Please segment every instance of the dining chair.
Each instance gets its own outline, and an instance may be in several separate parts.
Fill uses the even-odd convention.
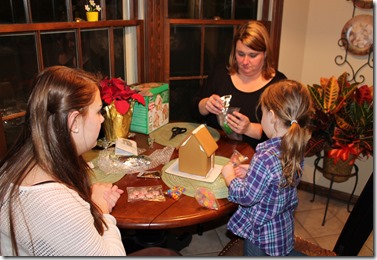
[[[0,159],[2,159],[5,155],[7,151],[7,147],[4,128],[1,112],[0,114],[0,145]]]

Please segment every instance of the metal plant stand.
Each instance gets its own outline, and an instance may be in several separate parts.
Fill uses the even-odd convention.
[[[322,223],[322,226],[324,226],[326,218],[329,203],[330,199],[335,176],[339,176],[344,177],[344,175],[339,174],[326,171],[325,171],[323,167],[319,166],[319,163],[322,158],[323,161],[324,157],[325,156],[320,156],[315,159],[314,163],[313,184],[313,197],[311,201],[312,202],[314,201],[316,193],[316,185],[315,181],[316,173],[317,170],[321,172],[321,173],[325,173],[331,175],[330,185],[329,190],[327,195],[327,199],[325,211]],[[357,186],[358,180],[358,167],[355,163],[353,166],[353,173],[352,171],[348,178],[355,177],[355,184],[347,204],[347,208],[348,212],[351,212],[350,208],[350,204]]]

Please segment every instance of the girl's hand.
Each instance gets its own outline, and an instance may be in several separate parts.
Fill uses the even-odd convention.
[[[242,164],[234,168],[235,176],[238,178],[244,179],[246,176],[248,169],[248,165],[246,164]]]
[[[233,165],[230,161],[228,164],[224,165],[221,172],[224,178],[226,185],[229,186],[231,181],[236,177],[235,172],[233,166]]]

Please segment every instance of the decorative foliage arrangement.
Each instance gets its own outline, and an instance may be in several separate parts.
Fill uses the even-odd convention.
[[[109,79],[107,77],[100,82],[101,90],[100,89],[102,99],[105,103],[109,105],[113,103],[116,109],[119,113],[123,115],[127,113],[130,107],[130,102],[135,101],[145,106],[145,102],[144,97],[135,90],[131,89],[122,79],[118,78],[113,78]]]
[[[333,158],[335,163],[340,159],[346,161],[350,155],[354,155],[354,159],[350,160],[350,164],[354,163],[356,159],[360,159],[365,156],[368,157],[373,155],[373,86],[362,85],[361,87],[357,82],[352,84],[347,81],[347,73],[345,72],[337,78],[333,76],[329,78],[320,78],[320,85],[316,84],[312,86],[308,85],[315,107],[315,112],[312,121],[312,136],[308,143],[307,148],[306,156],[311,156],[325,150],[327,156]]]
[[[87,5],[85,5],[85,10],[88,12],[100,12],[101,10],[101,9],[100,5],[97,5],[94,0],[89,0],[89,4]]]

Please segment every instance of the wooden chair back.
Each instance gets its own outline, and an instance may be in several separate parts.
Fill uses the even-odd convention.
[[[5,136],[4,123],[2,119],[2,115],[0,113],[0,160],[4,157],[7,151],[7,147],[6,140]]]

